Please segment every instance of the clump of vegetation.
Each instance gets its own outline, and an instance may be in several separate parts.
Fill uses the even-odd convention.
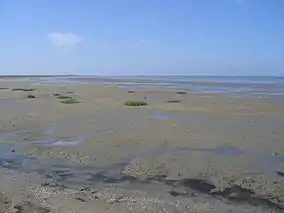
[[[53,95],[57,97],[57,99],[61,100],[60,103],[65,104],[71,104],[80,103],[79,101],[72,97],[71,96],[61,95],[57,93],[53,93]]]
[[[178,100],[170,100],[166,102],[170,103],[180,103],[182,101]]]
[[[134,93],[134,91],[128,91],[128,93]]]
[[[183,91],[178,91],[177,94],[187,94],[187,92]]]
[[[148,105],[148,103],[144,101],[126,101],[124,104],[124,105],[129,106],[144,106]]]
[[[17,88],[13,88],[12,91],[24,91],[28,92],[35,91],[35,89],[33,88],[29,89]]]
[[[29,94],[28,96],[27,94],[27,99],[34,99],[35,97],[35,95]]]
[[[70,99],[63,100],[59,103],[66,104],[72,104],[81,103],[77,100],[72,98]]]
[[[23,91],[35,91],[37,89],[32,88],[30,89],[23,89]]]
[[[69,94],[73,94],[75,92],[71,91],[66,92]]]
[[[57,99],[65,100],[68,99],[74,99],[70,96],[60,95],[57,95]]]

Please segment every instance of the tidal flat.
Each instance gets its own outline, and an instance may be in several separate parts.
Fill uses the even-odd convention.
[[[168,86],[133,80],[127,83],[116,80],[111,83],[104,83],[104,79],[98,78],[86,80],[78,77],[62,81],[50,78],[44,81],[28,78],[11,78],[0,79],[1,88],[7,88],[0,91],[0,190],[2,194],[0,198],[0,211],[37,212],[80,212],[84,213],[95,212],[224,212],[284,212],[284,207],[284,113],[282,96],[276,96],[268,94],[258,95],[254,92],[230,91],[226,93],[214,90],[201,92],[181,85]],[[208,87],[209,83],[193,83],[193,87]],[[275,88],[263,84],[263,89]],[[225,83],[228,88],[238,86]],[[145,104],[124,104],[131,103],[147,103]],[[176,103],[170,104],[171,99]],[[27,99],[30,94],[33,98]]]

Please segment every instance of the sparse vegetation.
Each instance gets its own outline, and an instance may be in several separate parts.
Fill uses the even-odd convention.
[[[126,101],[124,104],[124,105],[129,106],[143,106],[148,105],[148,103],[144,101]]]
[[[70,99],[63,100],[59,103],[66,104],[72,104],[81,103],[77,100],[72,98]]]
[[[182,101],[178,100],[170,100],[166,102],[170,103],[180,103]]]
[[[74,99],[70,96],[60,95],[57,95],[57,99],[65,100],[66,99]]]
[[[23,91],[27,92],[30,91],[28,92],[34,91],[37,89],[31,88],[31,89],[17,88],[13,88],[12,91]]]
[[[187,92],[183,91],[178,91],[177,94],[187,94]]]
[[[31,99],[35,98],[35,95],[29,94],[28,96],[27,94],[27,99]]]

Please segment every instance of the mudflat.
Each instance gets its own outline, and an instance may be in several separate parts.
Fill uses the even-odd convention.
[[[39,82],[30,79],[6,78],[0,80],[0,116],[1,132],[0,161],[1,169],[0,189],[2,193],[0,208],[4,212],[164,212],[283,212],[284,204],[284,117],[283,102],[268,95],[258,96],[239,93],[237,97],[229,93],[200,93],[193,91],[185,91],[183,87],[151,86],[145,85],[136,90],[123,87],[120,83],[109,85],[88,82],[80,83],[74,82],[66,84]]]

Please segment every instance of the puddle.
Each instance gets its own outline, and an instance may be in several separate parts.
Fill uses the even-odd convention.
[[[59,146],[64,147],[75,146],[83,142],[79,140],[71,140],[65,139],[67,140],[43,140],[29,143],[29,144],[40,145],[46,147],[52,147]]]
[[[174,119],[183,121],[191,123],[197,123],[204,122],[208,122],[208,121],[192,117],[186,116],[177,116],[173,115],[159,114],[156,114],[148,116],[148,118],[153,119],[161,120],[164,121],[170,119]]]
[[[45,135],[51,135],[55,133],[56,132],[56,128],[54,126],[51,126],[47,127],[47,128],[44,132]]]
[[[266,162],[275,163],[283,163],[284,161],[284,156],[278,155],[280,156],[266,156],[262,157],[264,161],[265,160]]]
[[[262,122],[263,125],[277,125],[284,126],[284,122],[278,121],[268,121],[266,122]]]
[[[9,138],[16,135],[29,133],[29,131],[27,130],[16,130],[14,131],[7,132],[1,133],[0,134],[0,142],[9,142]]]
[[[194,151],[206,152],[211,153],[218,155],[236,156],[237,156],[250,154],[247,151],[239,148],[233,147],[218,147],[216,148],[205,148],[191,149]]]
[[[40,146],[49,147],[64,146],[62,147],[75,146],[81,143],[85,140],[92,137],[97,136],[106,132],[108,130],[102,131],[97,131],[78,134],[77,136],[68,138],[66,139],[55,139],[51,138],[49,139],[45,139],[43,138],[49,137],[55,133],[55,127],[51,126],[49,126],[44,132],[41,140],[33,140],[32,142],[22,141],[17,140],[16,142],[15,139],[11,140],[11,137],[15,137],[15,136],[19,137],[22,134],[28,134],[33,132],[30,130],[18,130],[4,133],[0,133],[0,143],[4,143],[13,145],[14,146],[38,145]]]
[[[11,109],[16,109],[14,108],[20,107],[18,102],[17,104],[15,101],[11,100],[4,99],[0,99],[0,106],[3,107]]]
[[[159,148],[155,149],[139,154],[139,157],[148,157],[160,155],[171,153],[173,154],[178,153],[185,152],[183,151],[187,151],[190,149],[183,147],[170,147],[168,148]]]
[[[284,161],[284,156],[279,155],[277,156],[272,156],[265,155],[258,153],[250,152],[246,150],[243,149],[230,146],[231,147],[226,147],[208,148],[194,148],[189,150],[194,151],[196,151],[212,153],[218,155],[230,156],[235,157],[240,157],[244,155],[248,155],[255,158],[258,162],[258,164],[262,164],[260,162],[262,161],[266,163],[274,163],[272,164],[279,163],[283,163]]]
[[[183,121],[187,123],[203,123],[207,122],[208,123],[210,122],[227,124],[229,125],[234,124],[233,121],[225,120],[219,121],[216,120],[212,121],[201,119],[195,117],[185,116],[170,115],[164,114],[154,114],[146,117],[149,119],[156,119],[161,121],[172,120],[178,120]],[[260,121],[256,122],[251,122],[250,124],[258,125],[263,126],[284,126],[284,122],[278,121]],[[244,120],[243,123],[247,124],[248,122]]]

